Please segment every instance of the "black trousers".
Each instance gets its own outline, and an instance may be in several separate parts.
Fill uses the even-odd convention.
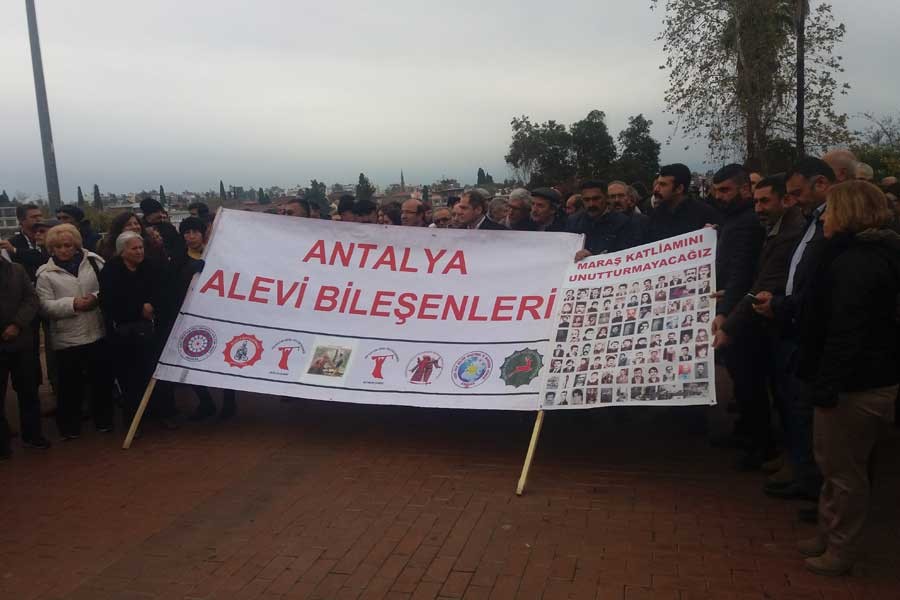
[[[102,339],[92,343],[56,351],[59,381],[59,387],[56,417],[57,425],[61,435],[77,435],[81,428],[81,409],[86,392],[90,391],[90,404],[95,427],[104,429],[112,427],[113,411],[111,395],[112,377],[108,367],[106,345]]]
[[[771,340],[764,332],[750,331],[735,337],[731,345],[726,348],[725,364],[733,381],[735,398],[739,412],[738,432],[746,435],[750,438],[753,452],[765,452],[771,449],[773,443],[771,435],[771,408],[769,394],[774,375],[774,357]]]
[[[123,416],[125,427],[129,426],[136,412],[153,372],[155,365],[155,357],[154,350],[151,344],[138,338],[124,338],[115,335],[109,342],[109,350],[113,360],[115,377],[119,384],[123,397]]]
[[[0,352],[0,447],[7,447],[9,442],[10,434],[8,423],[5,416],[5,400],[8,378],[12,376],[12,382],[17,394],[19,406],[21,436],[23,440],[35,440],[42,437],[41,424],[41,415],[33,351],[31,347],[27,349],[13,352]]]

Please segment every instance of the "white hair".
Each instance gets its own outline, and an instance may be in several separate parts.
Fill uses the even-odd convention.
[[[137,239],[143,241],[141,235],[133,231],[125,231],[118,236],[116,240],[116,255],[120,255],[123,251],[130,240]]]
[[[531,193],[527,189],[523,188],[518,188],[509,193],[509,201],[516,200],[522,200],[526,207],[530,207],[531,203]]]

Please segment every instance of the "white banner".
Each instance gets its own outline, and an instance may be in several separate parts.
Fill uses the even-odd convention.
[[[562,277],[583,241],[577,235],[492,231],[469,231],[354,224],[225,210],[218,216],[203,272],[195,279],[154,375],[163,380],[314,399],[363,403],[482,409],[537,410],[543,376],[547,371],[553,322],[560,310]]]
[[[715,403],[714,365],[710,329],[714,315],[715,267],[716,232],[712,228],[615,253],[590,257],[568,267],[561,294],[560,311],[554,333],[548,372],[541,397],[541,406],[545,409],[592,408],[616,405],[686,405]]]

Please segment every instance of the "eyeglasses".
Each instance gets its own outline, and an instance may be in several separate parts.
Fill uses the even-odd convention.
[[[608,199],[612,200],[625,199],[628,197],[627,194],[621,193],[619,194],[612,194],[608,195]]]

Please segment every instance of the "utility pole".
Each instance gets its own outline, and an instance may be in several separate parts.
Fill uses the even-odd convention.
[[[45,84],[34,0],[25,0],[29,32],[36,97],[46,179],[48,199],[51,213],[55,212],[60,205],[60,191],[49,113],[46,88]]]

